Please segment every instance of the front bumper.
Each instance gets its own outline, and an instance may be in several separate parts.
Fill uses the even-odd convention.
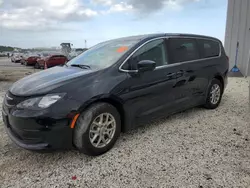
[[[72,142],[73,129],[71,129],[69,125],[71,120],[65,119],[57,120],[50,118],[35,117],[28,118],[30,117],[21,117],[12,113],[8,112],[8,110],[5,105],[2,112],[3,120],[5,125],[6,131],[9,136],[14,143],[23,148],[30,150],[39,150],[62,149],[70,149],[73,147]]]
[[[35,144],[27,143],[23,142],[23,140],[19,139],[12,131],[10,128],[6,128],[6,131],[11,140],[15,143],[20,147],[24,148],[28,150],[44,150],[49,149],[49,144],[45,143],[39,143]]]

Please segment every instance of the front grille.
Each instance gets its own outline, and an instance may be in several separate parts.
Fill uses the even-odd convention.
[[[22,97],[16,96],[11,93],[8,91],[5,96],[5,104],[9,107],[15,106],[21,102],[27,99],[27,97]]]

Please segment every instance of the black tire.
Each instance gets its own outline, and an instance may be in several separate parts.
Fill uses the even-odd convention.
[[[39,63],[36,63],[34,67],[36,69],[40,69]]]
[[[205,105],[204,106],[205,108],[210,109],[216,109],[219,105],[221,101],[223,92],[223,86],[220,80],[214,78],[211,83],[208,89],[208,92]],[[220,89],[220,93],[219,100],[215,103],[212,102],[211,97],[212,93],[211,95],[211,91],[213,87],[213,86],[217,85],[218,85]]]
[[[116,108],[110,104],[106,103],[97,103],[92,105],[83,112],[82,112],[77,121],[75,126],[73,138],[73,142],[77,149],[81,152],[87,155],[94,156],[100,155],[106,152],[112,148],[119,136],[121,131],[121,124],[120,115]],[[111,140],[105,147],[99,148],[93,146],[89,138],[90,126],[95,119],[97,117],[103,113],[110,113],[114,118],[116,122],[116,127],[113,138]]]

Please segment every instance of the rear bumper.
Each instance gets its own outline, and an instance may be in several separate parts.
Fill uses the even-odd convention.
[[[226,76],[224,80],[224,86],[225,84],[224,88],[226,88],[228,84],[228,76]]]
[[[28,60],[26,61],[27,65],[34,65],[38,62],[36,60],[30,61]]]
[[[73,130],[69,126],[69,120],[65,119],[59,120],[48,119],[38,118],[25,118],[14,116],[5,112],[7,111],[3,109],[2,114],[3,120],[5,125],[6,131],[8,135],[13,142],[20,147],[30,150],[39,150],[62,149],[70,149],[74,146],[72,144],[72,140]]]
[[[228,73],[226,73],[224,77],[224,87],[223,94],[228,84]]]

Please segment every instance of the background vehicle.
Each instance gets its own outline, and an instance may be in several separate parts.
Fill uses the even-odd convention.
[[[14,53],[11,57],[11,62],[18,63],[20,62],[22,58],[22,54],[16,53]]]
[[[117,39],[101,43],[91,48],[70,61],[65,66],[57,67],[36,73],[20,80],[12,86],[5,97],[3,105],[3,118],[9,134],[13,141],[22,147],[28,149],[38,150],[56,148],[68,148],[75,147],[82,152],[89,155],[100,155],[112,148],[119,136],[121,131],[125,132],[135,128],[153,119],[168,115],[201,105],[209,109],[214,109],[218,107],[227,83],[229,63],[222,44],[218,39],[199,35],[177,34],[154,34]]]
[[[28,54],[24,56],[23,57],[21,61],[23,62],[21,63],[27,66],[31,65],[35,65],[37,62],[37,60],[41,57],[39,55],[35,54]]]
[[[46,63],[48,68],[55,66],[62,65],[63,65],[68,61],[66,56],[58,54],[53,54],[55,55],[51,55],[37,59],[37,63],[35,64],[35,68],[44,68],[45,64],[46,61]]]

